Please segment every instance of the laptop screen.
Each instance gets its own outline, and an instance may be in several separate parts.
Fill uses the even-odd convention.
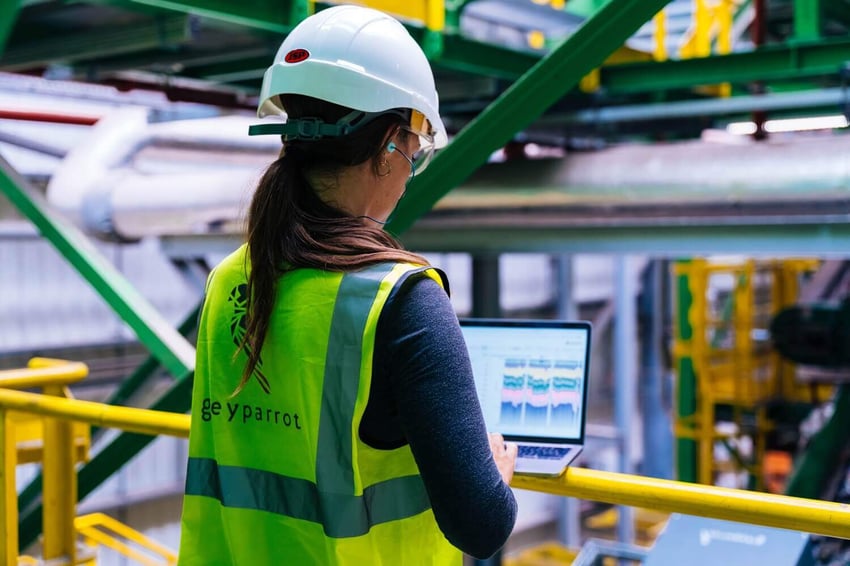
[[[461,326],[469,353],[477,392],[488,431],[502,433],[506,438],[539,441],[583,442],[589,364],[590,324],[583,322],[462,319]]]

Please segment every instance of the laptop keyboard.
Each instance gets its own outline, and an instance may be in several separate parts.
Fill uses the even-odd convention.
[[[569,452],[570,448],[529,445],[518,445],[518,458],[543,459],[548,459],[557,460],[563,457]]]

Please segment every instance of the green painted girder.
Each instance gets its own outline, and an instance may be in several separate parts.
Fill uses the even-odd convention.
[[[438,200],[461,183],[519,131],[526,127],[575,86],[581,78],[598,66],[645,22],[666,5],[669,0],[611,0],[560,45],[536,64],[455,137],[449,146],[437,155],[427,171],[414,179],[387,228],[394,233],[402,232],[433,207]]]
[[[741,52],[703,58],[647,63],[636,63],[606,66],[601,69],[601,85],[605,92],[614,95],[692,88],[699,85],[708,85],[724,83],[747,83],[755,81],[766,81],[797,80],[808,77],[832,76],[837,78],[842,67],[850,58],[850,39],[841,38],[811,42],[771,46],[767,46],[751,52]]]
[[[77,228],[51,211],[41,194],[16,172],[4,158],[0,155],[0,193],[4,194],[19,211],[35,225],[43,237],[47,239],[92,286],[95,290],[136,334],[139,339],[173,376],[182,375],[194,368],[194,348],[147,301]]]
[[[458,71],[513,81],[521,77],[542,59],[540,55],[514,50],[499,46],[471,40],[453,34],[444,36],[441,55],[431,61],[435,67],[449,70]]]
[[[692,356],[680,356],[677,366],[676,408],[677,418],[684,419],[693,417],[697,410],[696,394],[697,388],[697,379]],[[693,307],[693,297],[691,291],[689,277],[685,274],[677,274],[676,279],[676,308],[678,340],[685,342],[693,339],[694,333],[691,323],[690,312]],[[698,476],[697,447],[695,439],[679,436],[676,441],[676,480],[690,482],[697,482]],[[687,264],[691,260],[680,260],[679,264]]]
[[[610,65],[602,68],[601,77],[603,91],[611,96],[666,90],[688,89],[700,84],[747,83],[755,81],[788,80],[822,76],[837,76],[842,64],[850,58],[850,40],[842,38],[786,45],[768,46],[752,52],[744,52],[696,59]],[[443,39],[444,43],[441,55],[432,61],[433,67],[515,81],[541,60],[540,55],[512,50],[463,38],[457,35],[447,34]],[[190,69],[190,76],[239,72],[248,77],[260,79],[270,61],[266,56],[243,62],[234,62],[198,70]],[[423,30],[411,29],[412,35],[420,41],[424,34]]]
[[[566,2],[565,11],[584,17],[590,17],[600,9],[609,0],[571,0]]]
[[[840,457],[845,451],[850,442],[850,386],[845,384],[839,387],[834,402],[834,412],[826,424],[814,436],[810,441],[805,452],[796,463],[794,471],[786,487],[786,494],[799,497],[818,499],[822,498],[822,492],[840,461]]]
[[[11,45],[0,57],[0,68],[12,71],[47,65],[56,62],[70,63],[164,47],[172,48],[189,40],[190,36],[187,16],[183,14],[163,14],[146,23],[139,23],[123,26],[112,26],[95,30],[87,30],[56,34],[49,37]]]
[[[8,38],[11,34],[17,20],[17,16],[20,9],[20,0],[3,0],[0,4],[0,54],[2,54],[6,45]]]
[[[189,13],[212,19],[247,27],[282,34],[289,33],[296,24],[307,17],[309,8],[308,0],[252,0],[248,1],[238,0],[95,0],[99,3],[118,5],[129,8],[141,6],[178,12]]]
[[[793,35],[795,41],[810,41],[820,39],[821,9],[821,0],[794,0],[794,31]]]
[[[436,68],[513,81],[521,76],[540,60],[539,55],[514,50],[470,40],[454,34],[447,34],[443,36],[441,51],[430,62]],[[240,81],[255,80],[259,81],[275,55],[272,49],[268,55],[252,56],[241,60],[227,61],[209,65],[190,65],[183,75],[198,78],[206,78],[218,81],[227,81],[235,78]],[[418,42],[425,42],[426,29],[409,27],[411,34]]]

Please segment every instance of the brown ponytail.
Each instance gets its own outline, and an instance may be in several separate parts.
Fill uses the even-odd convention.
[[[400,243],[384,230],[344,213],[322,201],[307,181],[304,173],[308,170],[330,173],[371,160],[376,168],[387,130],[401,121],[401,117],[390,114],[376,119],[346,137],[287,143],[282,156],[270,165],[260,180],[248,210],[247,243],[251,266],[248,280],[246,333],[239,348],[246,352],[248,360],[235,395],[245,386],[257,368],[275,300],[279,278],[287,270],[299,268],[315,268],[330,271],[353,271],[384,261],[410,262],[427,266],[427,260],[403,249]],[[315,116],[332,123],[348,113],[349,109],[303,96],[286,95],[283,101],[290,117]],[[269,384],[260,376],[261,385],[267,390]]]

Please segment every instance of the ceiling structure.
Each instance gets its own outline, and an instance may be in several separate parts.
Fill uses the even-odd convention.
[[[238,2],[231,0],[99,0],[91,2],[52,0],[14,0],[4,3],[6,31],[0,24],[0,70],[114,85],[122,89],[149,88],[166,91],[174,100],[191,100],[250,110],[263,74],[286,33],[309,12],[327,5],[301,0]],[[850,0],[672,0],[667,7],[663,45],[669,61],[652,61],[658,47],[653,23],[633,22],[638,29],[612,59],[623,64],[604,66],[595,85],[584,84],[565,93],[549,112],[556,116],[540,128],[551,133],[545,140],[564,143],[593,136],[608,139],[633,135],[695,136],[715,116],[727,114],[721,105],[695,119],[660,119],[607,122],[603,130],[569,119],[583,110],[709,98],[717,92],[697,86],[731,83],[732,94],[810,90],[843,85],[850,48]],[[410,31],[419,39],[435,67],[446,119],[457,129],[475,116],[560,41],[571,36],[606,0],[463,0],[407,2],[377,1],[377,7],[404,6]],[[730,9],[729,57],[718,57],[720,36],[716,28],[709,32],[707,57],[683,57],[679,48],[689,41],[693,44],[697,17],[721,20],[712,10],[714,5]],[[420,9],[442,9],[441,17],[418,19]],[[708,16],[698,14],[701,2]],[[753,43],[763,44],[759,51],[753,51]]]
[[[523,150],[532,142],[567,153],[604,148],[619,142],[666,142],[701,138],[705,131],[735,121],[751,121],[759,127],[769,118],[846,113],[850,105],[846,83],[850,78],[850,0],[656,0],[638,3],[625,0],[371,0],[366,3],[399,15],[422,45],[435,70],[444,118],[454,139],[424,175],[415,179],[390,228],[403,234],[422,216],[421,229],[456,210],[431,210],[450,190],[462,185],[502,147],[506,158],[530,156]],[[149,89],[164,92],[171,100],[199,102],[251,113],[262,75],[272,60],[283,36],[306,15],[329,5],[306,0],[239,2],[232,0],[12,0],[0,9],[0,71],[112,85],[122,90]],[[554,188],[531,173],[522,204],[500,205],[505,200],[483,197],[464,206],[466,229],[502,230],[539,224],[527,214],[546,212],[547,200],[533,195]],[[723,233],[730,219],[716,208],[725,203],[736,224],[755,225],[767,235],[795,222],[793,208],[748,202],[748,215],[739,215],[725,196],[721,202],[707,203],[715,212],[704,217],[713,232],[694,234],[693,251],[711,251],[712,233]],[[604,242],[626,239],[620,229],[631,224],[651,232],[663,225],[686,232],[695,225],[680,222],[681,204],[652,202],[656,220],[650,223],[622,218],[605,223]],[[471,242],[466,232],[448,230],[457,222],[438,220],[435,239],[412,231],[409,240],[431,248],[453,241]],[[830,216],[806,214],[799,226],[818,224],[841,225],[850,215],[850,207],[830,200]],[[537,240],[533,229],[522,244],[530,249],[551,249],[559,240]],[[581,230],[566,211],[550,228],[567,240],[565,225]],[[482,235],[480,250],[510,243]],[[845,249],[846,237],[832,239],[827,251]],[[656,245],[682,242],[673,232]],[[493,191],[511,191],[510,187],[493,186]],[[632,201],[620,211],[641,206]],[[597,206],[594,215],[607,214]]]

